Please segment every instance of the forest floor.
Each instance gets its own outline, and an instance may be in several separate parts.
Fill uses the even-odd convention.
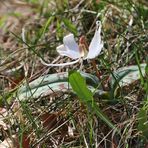
[[[148,148],[148,50],[148,4],[147,0],[111,0],[26,0],[0,0],[0,148],[19,147],[25,148],[36,147],[46,148],[50,147],[57,148],[77,148],[140,148]],[[86,44],[90,43],[95,31],[97,21],[99,21],[101,26],[101,39],[103,42],[103,48],[98,56],[92,60],[87,59],[68,66],[46,66],[42,61],[52,64],[56,64],[67,63],[73,61],[71,58],[59,55],[55,48],[63,43],[63,38],[70,33],[74,34],[77,43],[88,50]],[[71,40],[67,43],[72,47]]]

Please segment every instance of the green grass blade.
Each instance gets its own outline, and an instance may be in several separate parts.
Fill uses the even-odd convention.
[[[147,139],[148,137],[148,123],[147,119],[148,121],[147,116],[147,110],[143,108],[141,108],[138,114],[138,129],[140,132],[141,130],[143,134]]]
[[[71,21],[67,20],[69,19],[63,18],[63,21],[68,30],[71,31],[75,36],[77,33],[77,27],[76,29],[75,25],[72,24]]]

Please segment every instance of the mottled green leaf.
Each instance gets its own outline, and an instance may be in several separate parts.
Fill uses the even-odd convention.
[[[46,96],[56,92],[61,92],[72,91],[70,85],[68,83],[68,74],[67,72],[63,72],[63,73],[50,74],[40,77],[29,83],[24,83],[17,91],[16,95],[19,99],[20,100],[25,100],[29,98],[36,98]],[[81,72],[81,75],[85,78],[90,90],[94,91],[96,86],[97,86],[99,82],[97,78],[97,77],[87,73]],[[97,95],[103,95],[104,93],[103,91],[99,90],[96,91]]]
[[[119,84],[121,88],[122,87],[128,85],[132,83],[137,80],[139,80],[141,75],[140,74],[139,69],[137,65],[133,65],[131,66],[123,67],[119,69],[118,70],[113,72],[113,73],[110,77],[110,83],[112,87],[118,86],[116,85]],[[146,64],[141,64],[140,66],[143,77],[145,74],[145,70]]]

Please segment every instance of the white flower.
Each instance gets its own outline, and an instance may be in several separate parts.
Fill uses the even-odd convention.
[[[70,58],[76,60],[74,61],[65,63],[57,64],[50,64],[46,63],[42,60],[41,59],[42,64],[46,65],[47,66],[64,66],[74,64],[81,60],[82,58],[85,59],[93,59],[99,55],[101,51],[101,50],[103,47],[103,42],[101,40],[101,24],[98,20],[96,23],[96,30],[91,42],[88,49],[88,54],[83,48],[82,50],[76,42],[74,38],[74,35],[72,34],[70,34],[64,37],[63,40],[63,44],[57,47],[57,49],[56,49],[58,53],[62,56],[66,56]]]

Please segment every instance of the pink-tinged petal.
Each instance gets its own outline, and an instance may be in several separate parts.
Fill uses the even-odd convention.
[[[56,48],[57,51],[60,55],[70,57],[72,59],[76,59],[80,58],[77,53],[78,52],[73,51],[69,49],[63,45],[61,45]]]
[[[41,58],[40,60],[43,65],[54,67],[65,66],[72,65],[80,61],[80,59],[75,60],[75,61],[64,63],[56,64],[52,64],[44,62]]]
[[[92,59],[98,56],[100,53],[103,47],[103,42],[101,40],[101,24],[97,22],[97,27],[93,38],[89,46],[89,51],[87,56],[86,59]]]
[[[74,38],[74,35],[72,34],[68,34],[70,35],[65,36],[63,39],[64,46],[67,47],[65,48],[69,50],[69,54],[72,55],[73,59],[80,58],[81,57],[81,53],[80,52],[79,47]]]

